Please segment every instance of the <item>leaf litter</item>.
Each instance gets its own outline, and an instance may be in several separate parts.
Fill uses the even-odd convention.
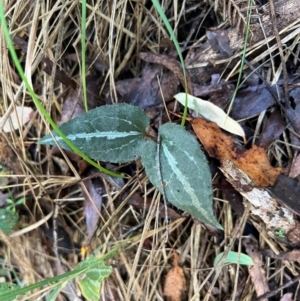
[[[170,72],[163,71],[162,66],[150,65],[144,67],[141,78],[137,78],[120,80],[116,82],[116,90],[119,96],[118,101],[127,103],[132,104],[141,108],[141,109],[145,109],[150,108],[154,106],[161,105],[165,101],[169,101],[173,99],[173,95],[178,92],[178,81],[175,75]],[[112,98],[108,95],[105,103],[110,103]]]
[[[179,256],[177,252],[173,250],[173,268],[170,269],[167,274],[165,280],[164,284],[163,295],[168,298],[169,301],[180,301],[185,300],[186,296],[185,298],[187,288],[186,281],[184,273],[183,268],[179,266]]]
[[[95,14],[87,30],[87,57],[88,71],[87,83],[95,98],[95,106],[122,100],[146,108],[172,100],[172,96],[180,91],[178,80],[182,85],[182,71],[175,54],[161,55],[159,41],[154,46],[154,40],[162,36],[165,30],[153,21],[157,13],[149,6],[145,11],[134,1],[129,8],[121,4],[112,9],[105,6],[92,8]],[[121,236],[125,228],[134,236],[143,234],[142,239],[151,239],[151,253],[142,243],[131,252],[126,250],[115,264],[114,272],[106,281],[99,294],[103,298],[123,300],[129,299],[154,300],[163,296],[163,282],[162,271],[167,272],[160,229],[163,225],[161,201],[153,191],[153,187],[145,179],[143,170],[136,172],[135,163],[110,167],[126,173],[125,184],[118,190],[110,184],[106,187],[101,212],[103,219],[92,222],[92,230],[97,223],[99,236],[94,235],[91,244],[95,247]],[[245,196],[253,186],[261,193],[276,183],[278,170],[287,171],[294,164],[296,172],[291,169],[290,176],[297,174],[297,163],[290,163],[293,157],[297,158],[297,130],[289,125],[286,114],[296,125],[298,121],[297,78],[289,87],[296,90],[291,94],[290,107],[284,112],[261,83],[254,87],[241,87],[231,116],[236,120],[245,119],[242,123],[248,142],[244,151],[236,137],[233,145],[227,141],[223,146],[234,147],[223,153],[223,169],[233,179],[233,172],[243,171],[245,177],[250,171],[251,179],[247,185],[241,185],[241,177],[231,182],[234,188]],[[34,142],[46,133],[44,124],[38,112],[30,122],[30,128],[23,128],[6,135],[0,150],[2,164],[8,164],[16,175],[21,175],[26,181],[21,180],[11,188],[14,195],[22,194],[27,196],[26,208],[21,210],[31,210],[21,215],[20,222],[31,223],[42,219],[43,215],[34,215],[46,204],[39,201],[40,194],[47,197],[47,203],[58,202],[62,204],[59,215],[75,230],[74,241],[82,243],[87,234],[82,207],[83,195],[78,186],[79,179],[72,168],[72,163],[77,168],[77,163],[68,152],[68,158],[58,155],[70,165],[64,174],[57,166],[59,161],[49,160],[52,155],[47,148],[36,146]],[[54,31],[45,31],[36,37],[37,48],[34,53],[36,60],[32,70],[35,90],[41,97],[45,95],[50,84],[55,86],[54,99],[42,99],[58,123],[57,112],[62,112],[61,117],[66,122],[74,112],[79,115],[83,107],[81,97],[79,67],[74,50],[80,52],[78,28],[80,22],[71,14],[76,4],[68,3],[71,13],[64,16],[66,35],[65,41],[56,40],[59,29],[57,19],[53,18]],[[208,41],[209,48],[196,29],[191,37],[192,47],[181,49],[188,52],[186,60],[190,80],[189,89],[197,96],[218,104],[224,110],[233,90],[225,86],[236,82],[234,78],[222,84],[222,80],[234,66],[231,62],[228,70],[209,54],[219,52],[219,59],[226,60],[230,54],[237,52],[230,31],[219,32],[205,24],[199,31],[206,32],[210,39],[216,38],[214,42]],[[205,299],[205,295],[222,296],[233,293],[229,288],[243,283],[242,275],[247,279],[249,273],[240,270],[233,272],[224,267],[218,283],[209,288],[211,278],[207,279],[207,267],[212,267],[215,252],[227,245],[221,240],[219,244],[212,243],[205,227],[201,228],[198,242],[188,217],[183,221],[175,218],[170,223],[169,236],[180,250],[181,261],[189,266],[199,259],[192,256],[197,253],[201,259],[195,270],[185,269],[189,299],[195,298],[200,286],[204,284],[200,292],[201,299]],[[215,188],[214,193],[215,200],[214,213],[224,228],[224,236],[233,242],[232,230],[237,220],[227,203],[227,199],[219,188]],[[10,11],[15,45],[20,47],[20,60],[26,59],[28,19],[13,14],[18,11],[18,6]],[[207,9],[187,2],[186,7],[178,17],[179,35],[189,36],[192,15],[202,18]],[[6,102],[14,101],[6,95],[14,95],[16,87],[21,83],[13,68],[8,67],[11,73],[1,70],[3,94]],[[41,254],[46,254],[44,246],[32,238],[41,238],[38,229],[15,240],[26,250],[35,249]],[[263,222],[258,224],[256,216],[251,214],[250,219],[260,230],[260,241],[280,253],[285,249],[282,245],[262,228]],[[31,272],[35,269],[44,277],[55,274],[58,270],[39,254],[39,260],[28,274],[36,282],[38,277]],[[122,197],[123,191],[130,193],[138,188],[139,203],[129,207],[130,202]],[[59,59],[53,84],[46,74],[52,75],[54,56],[60,42],[64,53],[58,53]],[[281,269],[289,278],[295,271],[284,262],[277,262],[276,270]],[[23,266],[16,258],[31,258],[33,264],[37,257],[23,253],[11,256],[13,264]],[[245,156],[254,132],[258,138],[256,151]],[[257,70],[271,82],[272,76],[269,66],[264,65]],[[243,286],[242,299],[249,293],[253,294],[253,286],[258,280],[253,280],[249,285]],[[217,70],[221,71],[220,82],[206,85]],[[134,53],[145,53],[146,64],[137,57],[127,65]],[[220,172],[213,173],[214,187],[218,187],[219,178],[224,178]],[[6,52],[1,56],[2,66],[8,66],[9,59]],[[27,15],[30,21],[32,9],[22,0],[19,6],[28,8]],[[39,22],[46,28],[47,15],[41,12]],[[255,128],[258,113],[263,121],[260,129]],[[109,26],[113,27],[115,34],[109,38],[106,33]],[[209,159],[212,170],[216,170],[217,160]],[[175,11],[170,2],[164,11],[169,13]],[[262,265],[272,280],[273,270]],[[282,193],[282,186],[274,185],[275,193]],[[234,283],[232,273],[239,274],[238,283]],[[279,82],[279,97],[283,95],[282,82]],[[17,254],[19,248],[15,245],[9,252]],[[225,3],[220,3],[222,12],[228,11]],[[205,68],[196,65],[200,62],[209,63]],[[176,208],[168,204],[168,214],[172,208],[179,215]],[[74,257],[67,262],[71,265],[79,258]],[[244,7],[242,12],[238,11],[237,20],[245,13]],[[78,170],[82,177],[87,166]],[[239,164],[249,159],[250,166]],[[126,9],[126,18],[122,18],[122,9]],[[26,106],[31,100],[25,94]],[[237,165],[228,163],[232,157]],[[212,23],[211,16],[216,13],[211,12],[208,21]],[[146,204],[143,209],[140,202],[145,200]],[[16,38],[22,37],[22,43],[18,43]],[[232,8],[236,12],[241,4]],[[110,64],[103,65],[102,58]],[[118,13],[111,17],[113,9]],[[272,114],[275,106],[278,113]],[[7,81],[11,75],[14,81]],[[274,204],[267,198],[266,203]],[[174,109],[180,112],[181,106]],[[143,39],[136,40],[141,34]],[[276,233],[282,233],[280,227]],[[134,229],[143,229],[142,233]],[[164,113],[163,120],[168,120]],[[296,293],[296,286],[291,291]],[[64,11],[57,10],[59,15]],[[292,186],[299,180],[295,179]],[[281,209],[281,215],[286,213]],[[25,34],[17,29],[24,30]],[[255,153],[254,159],[250,158]]]

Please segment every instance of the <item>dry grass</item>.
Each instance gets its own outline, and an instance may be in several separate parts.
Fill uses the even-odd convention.
[[[213,236],[200,224],[187,217],[169,222],[169,244],[164,244],[166,232],[164,220],[158,217],[160,197],[149,184],[141,172],[139,182],[136,176],[128,177],[124,189],[134,192],[142,185],[146,195],[152,196],[152,206],[148,212],[136,210],[126,204],[126,199],[120,203],[118,196],[123,192],[117,192],[108,184],[98,230],[92,242],[93,248],[104,244],[103,254],[113,247],[114,243],[123,238],[131,248],[127,250],[123,249],[113,260],[114,271],[102,287],[100,300],[163,300],[163,284],[166,273],[171,267],[172,257],[172,246],[180,255],[180,262],[183,266],[188,284],[187,300],[235,300],[236,291],[240,291],[239,284],[244,280],[244,290],[238,300],[254,300],[255,292],[246,268],[234,265],[226,266],[219,272],[213,268],[213,259],[228,246],[237,251],[240,243],[240,232],[248,218],[247,211],[239,222],[220,191],[215,190],[215,211],[224,229],[224,237]],[[47,248],[45,234],[40,228],[41,224],[47,225],[56,206],[59,206],[58,221],[67,226],[75,242],[82,243],[86,239],[82,192],[80,188],[81,178],[76,166],[66,156],[57,163],[59,159],[54,157],[50,148],[33,144],[50,130],[40,113],[36,112],[33,119],[21,131],[2,134],[9,151],[9,157],[1,157],[1,163],[12,168],[11,177],[18,179],[15,198],[26,197],[26,203],[20,212],[21,219],[12,237],[3,237],[0,251],[3,267],[8,271],[15,271],[16,279],[27,285],[58,274],[58,258]],[[69,89],[55,79],[55,69],[63,69],[81,87],[80,52],[81,2],[72,0],[62,1],[19,1],[7,1],[5,9],[11,35],[20,37],[27,42],[27,53],[17,50],[26,74],[40,100],[56,122]],[[108,83],[110,96],[116,102],[115,80],[122,75],[126,67],[133,76],[139,76],[142,68],[141,61],[137,59],[131,60],[140,50],[159,53],[159,41],[167,35],[161,20],[152,6],[147,1],[147,6],[142,5],[145,1],[98,1],[89,1],[87,8],[87,47],[86,56],[93,61],[104,61],[101,69],[110,68],[104,72],[103,89]],[[12,63],[1,31],[0,43],[1,115],[13,110],[15,105],[32,106],[32,101],[21,83]],[[269,280],[276,287],[293,275],[298,275],[299,264],[273,260],[265,258],[263,267]],[[270,248],[276,253],[287,249],[269,238],[261,228],[259,248]],[[168,15],[176,23],[184,22],[184,14],[179,15],[182,3],[167,1]],[[284,153],[291,160],[294,153],[288,144],[275,143],[269,152],[280,158],[277,153]],[[80,259],[80,255],[68,254],[61,258],[65,270],[72,269]],[[46,56],[54,62],[51,76],[45,73],[43,60]],[[64,58],[71,53],[77,53],[77,61]],[[266,77],[270,82],[278,77],[278,71]],[[254,129],[258,130],[264,117],[260,115]],[[127,236],[123,236],[136,225],[141,226]],[[43,294],[39,289],[31,300],[35,300]],[[269,48],[256,59],[262,60],[269,52]],[[291,46],[296,47],[299,42],[299,34]],[[92,68],[88,65],[87,72],[92,73]],[[260,229],[258,221],[255,226]],[[68,172],[63,174],[65,168]]]

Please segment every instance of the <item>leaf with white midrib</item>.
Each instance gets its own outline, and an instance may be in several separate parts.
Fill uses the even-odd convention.
[[[221,225],[217,222],[213,214],[212,205],[212,191],[211,176],[207,161],[205,156],[201,150],[200,146],[196,139],[181,126],[172,123],[168,123],[160,127],[159,131],[161,136],[160,156],[160,160],[162,179],[166,196],[169,202],[182,210],[186,211],[196,218],[203,222],[218,228],[222,229]],[[155,142],[151,141],[147,141],[142,150],[142,162],[151,182],[162,192],[162,184],[159,178],[156,163],[156,152],[157,146]]]
[[[119,163],[123,163],[135,160],[140,156],[140,151],[141,147],[144,142],[144,135],[145,129],[149,124],[149,119],[144,112],[137,107],[127,104],[116,104],[114,105],[108,105],[99,107],[77,117],[62,125],[60,128],[67,138],[87,156],[95,160]],[[47,135],[38,142],[41,144],[47,144],[54,145],[56,144],[51,135]],[[63,139],[54,132],[55,138],[62,148],[70,149],[63,140]]]

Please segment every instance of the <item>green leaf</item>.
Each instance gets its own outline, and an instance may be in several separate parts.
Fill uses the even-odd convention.
[[[23,296],[29,292],[40,287],[44,288],[44,290],[53,288],[53,286],[59,286],[60,288],[64,286],[66,281],[69,281],[82,274],[86,273],[90,268],[94,268],[94,265],[98,264],[102,267],[106,269],[112,269],[104,265],[104,262],[114,257],[119,251],[119,246],[115,247],[107,253],[103,255],[99,258],[92,257],[92,259],[87,258],[86,260],[89,264],[84,264],[84,262],[79,263],[74,269],[70,271],[60,275],[52,277],[36,283],[21,288],[17,288],[12,291],[6,290],[8,291],[2,291],[0,295],[0,300],[10,300],[10,298],[14,298],[19,295]],[[55,289],[54,295],[57,291]],[[102,246],[98,248],[99,250]],[[44,287],[44,286],[48,286],[49,287]]]
[[[0,211],[0,230],[2,230],[4,234],[9,234],[16,224],[18,220],[18,214],[16,214],[13,210],[9,210],[1,208]]]
[[[76,269],[83,269],[87,268],[91,266],[85,273],[82,279],[78,280],[78,284],[83,295],[86,299],[91,301],[98,300],[100,295],[100,290],[103,279],[107,277],[111,274],[112,270],[111,266],[106,266],[103,262],[99,262],[99,259],[94,257],[95,256],[91,256],[83,262],[77,265]]]
[[[140,151],[141,147],[144,142],[144,135],[145,129],[149,124],[149,119],[145,113],[137,107],[127,104],[117,104],[113,105],[108,105],[99,107],[77,117],[62,125],[60,129],[75,146],[86,155],[94,160],[107,161],[117,163],[123,163],[137,159],[140,155]],[[43,144],[57,145],[50,134],[41,139],[38,143]],[[53,132],[55,138],[62,148],[70,149],[60,136]]]
[[[226,258],[221,262],[224,264],[228,264],[226,263],[233,264],[238,264],[238,262],[242,265],[252,265],[254,264],[252,258],[245,254],[241,253],[233,252],[234,251],[229,251]],[[224,254],[224,252],[218,254],[215,259],[214,262],[214,266],[215,266],[219,263],[222,258]]]
[[[169,202],[182,210],[186,211],[196,218],[203,222],[218,228],[223,229],[214,217],[212,207],[212,190],[211,175],[207,161],[205,156],[201,150],[200,146],[196,139],[181,126],[172,123],[168,123],[160,127],[159,131],[161,136],[160,155],[160,160],[162,179],[166,196]],[[141,155],[143,165],[151,182],[155,186],[162,192],[162,184],[160,180],[157,165],[157,144],[152,141],[147,141],[143,147]]]
[[[0,283],[0,300],[4,300],[1,296],[6,293],[9,292],[13,293],[15,291],[19,289],[20,287],[19,285],[11,283]],[[4,299],[7,301],[13,301],[17,296],[16,294],[15,297],[7,298]]]

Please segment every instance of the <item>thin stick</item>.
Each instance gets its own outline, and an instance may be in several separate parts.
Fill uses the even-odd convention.
[[[282,67],[283,73],[284,83],[285,103],[288,109],[290,106],[289,102],[288,85],[288,77],[286,65],[282,44],[282,42],[279,35],[278,27],[274,2],[273,0],[269,0],[270,9],[270,13],[273,27],[273,31],[275,36],[278,47],[279,52],[281,60]]]
[[[260,301],[264,299],[269,298],[275,295],[281,291],[282,290],[289,287],[290,286],[299,281],[300,281],[300,276],[297,276],[297,277],[284,284],[277,288],[271,291],[260,296],[253,301]]]
[[[53,216],[53,249],[55,256],[57,259],[60,266],[61,266],[61,259],[58,250],[58,245],[57,224],[57,220],[59,212],[59,205],[55,204]]]
[[[166,234],[165,243],[167,243],[168,242],[169,230],[168,218],[167,203],[165,192],[165,185],[164,185],[161,171],[160,156],[160,149],[161,137],[159,132],[158,131],[157,146],[157,151],[156,162],[157,172],[159,179],[160,182],[162,186],[162,195],[164,203],[165,211],[165,216],[166,230]],[[160,113],[159,126],[161,125],[162,115],[162,110]]]

